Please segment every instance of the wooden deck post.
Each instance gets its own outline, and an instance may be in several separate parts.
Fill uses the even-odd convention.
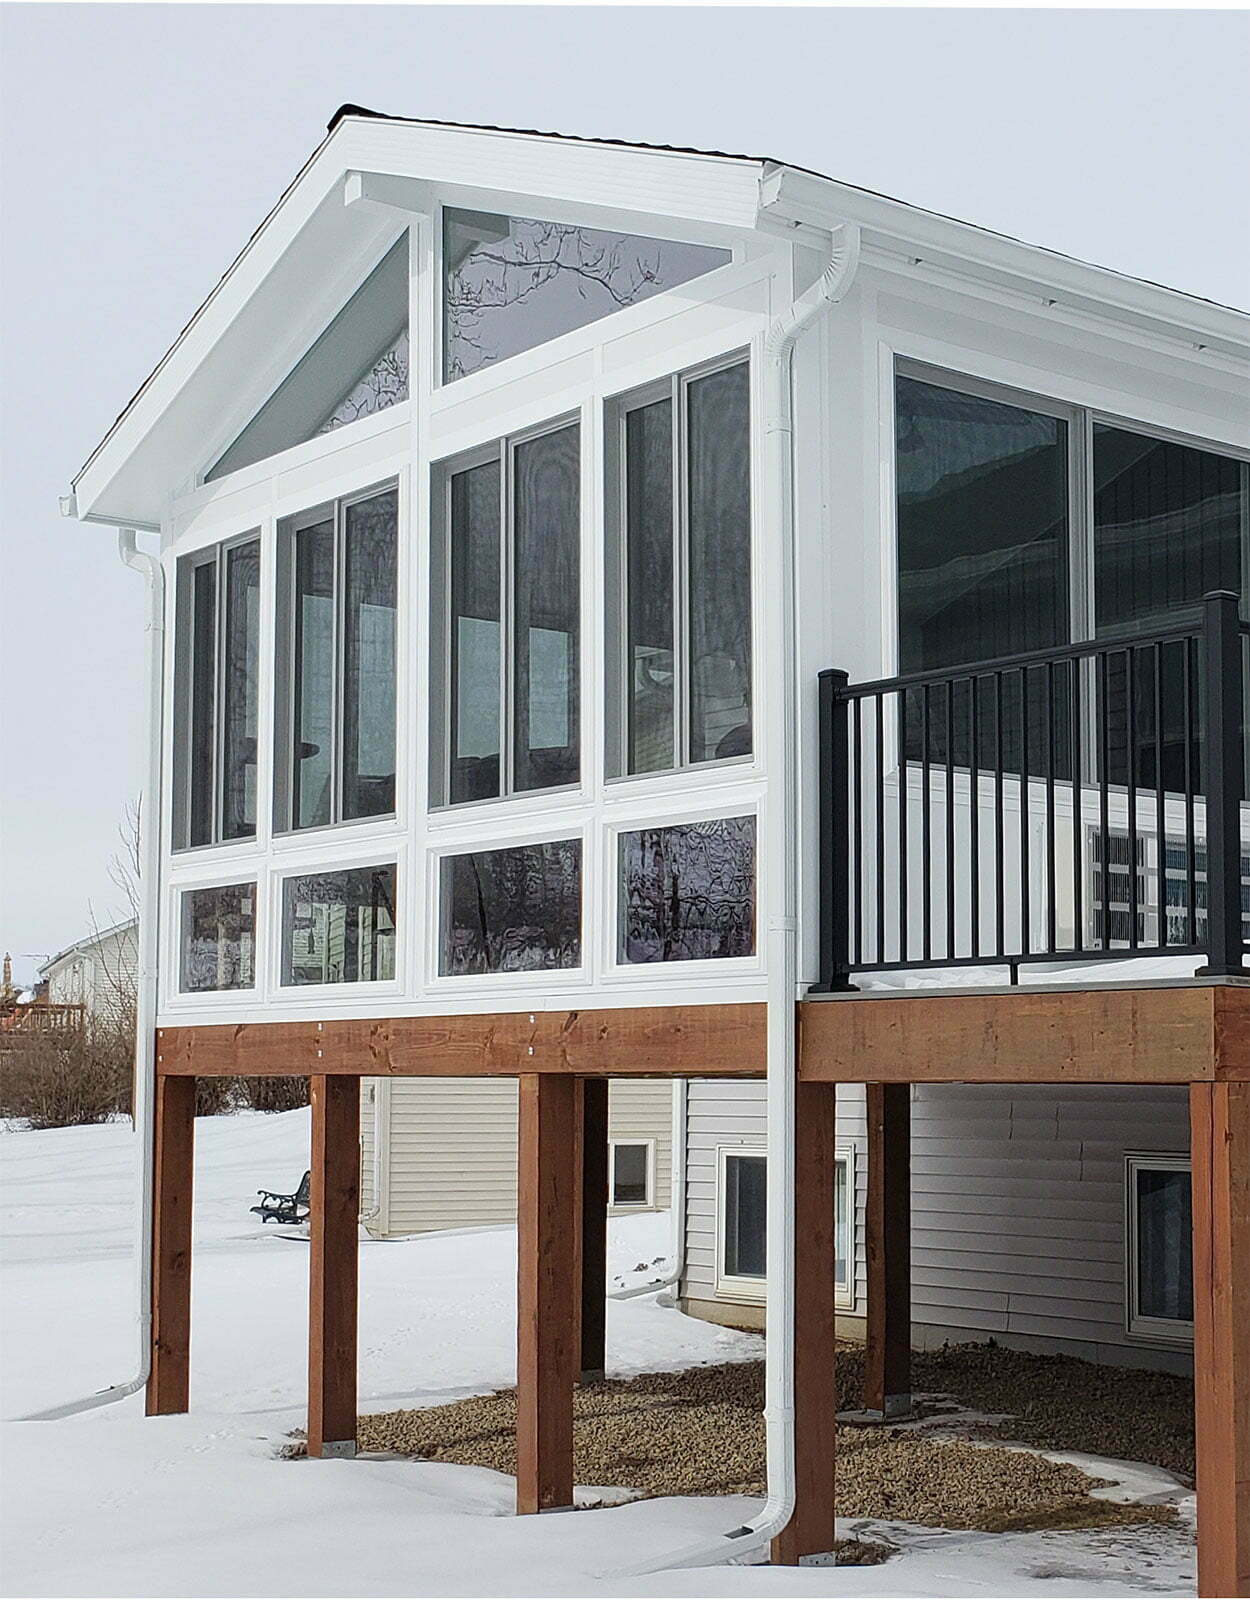
[[[360,1200],[359,1110],[361,1085],[355,1076],[314,1075],[310,1080],[312,1119],[310,1208],[308,1454],[313,1457],[350,1456],[356,1452],[357,1404],[358,1227]]]
[[[1190,1089],[1193,1238],[1194,1354],[1198,1535],[1198,1595],[1204,1597],[1250,1597],[1250,1083],[1192,1083]]]
[[[775,1564],[797,1565],[803,1558],[832,1552],[835,1538],[835,1422],[837,1407],[835,1371],[836,1216],[836,1086],[798,1082],[796,1088],[795,1239],[795,1508],[788,1526],[773,1540],[772,1557]]]
[[[195,1083],[194,1077],[157,1077],[155,1096],[155,1159],[153,1204],[151,1364],[146,1390],[146,1415],[155,1416],[188,1411],[191,1284]]]
[[[607,1217],[609,1197],[608,1080],[604,1078],[582,1078],[578,1080],[580,1109],[580,1159],[581,1175],[578,1231],[580,1295],[580,1383],[585,1384],[603,1380],[606,1365]]]
[[[578,1317],[580,1297],[576,1271],[578,1198],[578,1085],[571,1074],[522,1074],[519,1084],[518,1165],[517,1421],[517,1511],[521,1515],[573,1505],[573,1393],[579,1358]]]
[[[867,1319],[863,1408],[885,1420],[911,1411],[910,1158],[910,1086],[905,1083],[869,1083],[867,1087],[867,1201],[865,1225],[867,1284]]]

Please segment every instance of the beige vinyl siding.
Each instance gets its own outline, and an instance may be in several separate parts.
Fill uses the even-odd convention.
[[[760,1080],[696,1080],[689,1083],[687,1105],[686,1262],[681,1288],[682,1298],[695,1303],[726,1299],[717,1290],[718,1149],[739,1147],[763,1151],[766,1144],[766,1085]],[[837,1135],[839,1147],[854,1151],[855,1209],[855,1310],[862,1311],[864,1274],[863,1228],[866,1186],[864,1093],[861,1086],[851,1086],[838,1093]],[[743,1297],[735,1292],[732,1300],[739,1304]]]
[[[392,1235],[514,1222],[516,1209],[517,1087],[516,1079],[396,1078],[389,1081],[390,1106],[387,1117],[385,1234]],[[647,1139],[656,1143],[656,1208],[668,1208],[671,1177],[671,1085],[659,1080],[613,1080],[609,1092],[609,1137]]]

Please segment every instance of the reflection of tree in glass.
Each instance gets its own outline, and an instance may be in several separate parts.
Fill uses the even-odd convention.
[[[622,891],[624,900],[621,959],[633,963],[748,956],[754,953],[755,873],[755,821],[749,816],[643,830],[622,836]]]
[[[580,841],[568,840],[457,857],[449,862],[450,888],[443,971],[455,975],[509,971],[567,969],[580,965],[581,888],[580,883]]]
[[[409,337],[406,327],[396,340],[352,387],[317,430],[318,434],[324,434],[359,418],[379,412],[406,399],[408,395],[409,367]]]
[[[581,299],[604,296],[612,303],[605,310],[629,306],[661,285],[661,242],[547,222],[512,218],[508,237],[495,247],[479,244],[458,268],[447,273],[445,290],[448,378],[456,378],[498,359],[501,352],[486,341],[483,324],[490,312],[520,305],[559,279],[572,285]]]

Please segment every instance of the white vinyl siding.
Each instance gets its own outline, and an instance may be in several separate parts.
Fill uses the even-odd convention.
[[[391,1081],[387,1162],[385,1233],[397,1235],[443,1229],[507,1224],[515,1221],[517,1142],[517,1081],[511,1078],[437,1078],[396,1078]],[[655,1146],[655,1208],[664,1209],[670,1204],[672,1086],[662,1080],[613,1080],[609,1090],[609,1138],[616,1140],[648,1140]]]

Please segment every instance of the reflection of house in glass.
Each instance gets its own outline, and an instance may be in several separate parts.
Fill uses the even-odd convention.
[[[349,870],[287,879],[283,890],[284,960],[283,982],[292,985],[325,984],[388,980],[395,976],[395,870],[393,866]]]

